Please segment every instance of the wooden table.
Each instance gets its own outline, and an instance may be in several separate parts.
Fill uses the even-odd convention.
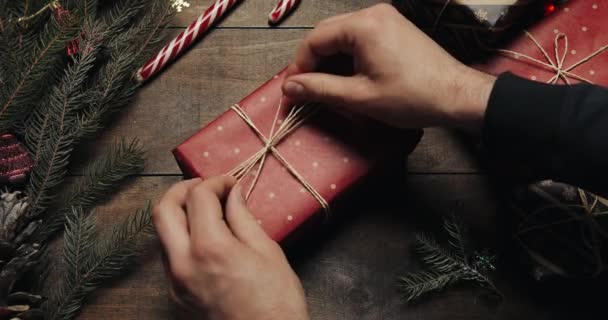
[[[471,286],[457,287],[424,302],[411,306],[405,304],[397,289],[397,277],[420,267],[413,255],[412,244],[414,233],[425,228],[425,221],[431,221],[439,215],[454,212],[463,215],[481,238],[492,239],[496,232],[495,214],[497,205],[486,178],[476,164],[473,149],[456,134],[440,129],[427,129],[421,143],[408,160],[409,175],[388,177],[349,211],[339,225],[299,252],[291,252],[293,264],[304,284],[313,319],[512,319],[555,319],[557,314],[549,303],[539,303],[533,300],[525,285],[503,280],[497,283],[507,298],[499,307],[486,305],[480,297],[484,291]],[[109,203],[96,211],[100,221],[108,225],[121,215],[131,213],[181,179],[180,171],[173,159],[170,150],[288,64],[300,40],[320,19],[366,7],[377,2],[373,0],[304,0],[297,12],[278,28],[268,28],[265,17],[277,0],[250,0],[243,3],[199,44],[159,77],[141,90],[135,104],[117,118],[93,147],[85,151],[85,156],[101,152],[112,141],[121,136],[140,139],[148,151],[146,172],[135,179]],[[130,276],[110,284],[90,298],[81,315],[81,319],[174,319],[177,312],[169,300],[158,247],[155,252],[147,259]],[[213,0],[190,0],[191,7],[176,15],[170,31],[175,34],[189,24]]]

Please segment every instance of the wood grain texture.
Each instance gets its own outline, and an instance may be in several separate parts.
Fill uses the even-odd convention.
[[[411,173],[405,180],[397,175],[380,178],[362,197],[353,197],[351,204],[342,210],[343,217],[288,250],[288,255],[306,290],[312,318],[321,320],[474,319],[571,319],[578,309],[572,305],[544,299],[516,274],[517,266],[499,266],[497,284],[507,299],[498,307],[486,304],[482,298],[483,290],[465,285],[440,294],[427,302],[407,307],[396,290],[396,280],[401,274],[421,268],[411,251],[415,231],[436,230],[441,216],[454,212],[463,217],[482,244],[490,246],[498,242],[505,227],[495,213],[501,206],[476,161],[474,141],[446,130],[433,128],[426,131],[421,143],[406,162]],[[267,28],[266,17],[276,0],[251,0],[242,2],[219,26],[162,74],[140,90],[136,103],[123,112],[94,143],[81,148],[74,162],[80,163],[100,153],[114,140],[122,136],[140,139],[149,153],[145,176],[137,177],[111,201],[97,209],[98,220],[105,228],[155,198],[181,177],[170,150],[261,84],[289,63],[300,41],[319,20],[341,13],[363,8],[381,1],[367,0],[339,1],[307,0],[278,28]],[[166,280],[160,259],[160,248],[157,244],[151,247],[151,254],[128,276],[112,283],[91,296],[79,319],[102,319],[177,319],[178,309],[168,300]],[[190,0],[191,6],[175,16],[172,33],[176,34],[193,21],[213,0]],[[200,315],[184,314],[182,319],[200,319]],[[80,173],[81,168],[75,164],[70,170],[72,175]]]
[[[146,174],[180,174],[179,170],[170,152],[176,146],[227,109],[231,105],[239,101],[289,64],[297,46],[308,30],[273,29],[269,30],[247,29],[214,30],[206,39],[191,50],[157,78],[140,90],[136,102],[121,114],[116,119],[94,143],[86,146],[76,158],[75,163],[82,163],[84,159],[100,153],[113,141],[122,136],[139,139],[148,151]],[[470,146],[453,133],[434,128],[427,130],[421,144],[410,158],[409,167],[412,172],[427,173],[464,173],[478,172]],[[77,173],[81,170],[75,166],[70,172]]]
[[[313,26],[321,20],[338,14],[350,12],[382,2],[390,2],[390,0],[333,0],[329,1],[319,0],[309,0],[301,2],[298,8],[284,22],[280,24],[280,27],[309,27]],[[278,0],[243,0],[228,16],[220,25],[222,27],[268,27],[268,15]],[[172,25],[180,27],[185,27],[195,20],[207,8],[216,0],[190,0],[191,8],[184,8],[183,12],[177,13]]]
[[[288,255],[306,290],[312,319],[326,320],[359,319],[365,320],[430,319],[515,319],[566,319],[570,309],[566,306],[555,309],[554,302],[538,303],[536,295],[517,279],[513,280],[516,268],[500,267],[497,284],[507,298],[500,306],[493,305],[482,298],[484,291],[474,286],[460,286],[437,295],[432,300],[408,307],[402,300],[397,290],[396,279],[406,272],[417,270],[420,266],[412,251],[413,236],[416,231],[432,231],[439,215],[454,211],[468,221],[474,221],[472,230],[489,244],[498,232],[487,227],[497,228],[496,215],[497,204],[485,177],[473,175],[412,175],[404,181],[394,177],[384,177],[375,182],[385,187],[366,187],[366,196],[353,201],[351,206],[335,214],[344,216],[335,223],[309,238],[302,238],[297,246],[288,249]],[[111,283],[92,297],[80,316],[81,319],[147,319],[176,319],[176,307],[170,303],[167,294],[167,284],[160,260],[160,249],[156,246],[151,248],[153,254],[143,261],[143,265],[124,279]],[[126,212],[132,211],[148,198],[154,198],[171,184],[178,181],[180,177],[140,177],[115,199],[97,211],[101,222],[108,225]],[[182,319],[199,319],[200,315],[183,313]]]

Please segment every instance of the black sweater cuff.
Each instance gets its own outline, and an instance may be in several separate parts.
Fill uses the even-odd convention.
[[[531,179],[548,177],[560,167],[559,160],[555,153],[559,149],[560,137],[560,121],[561,109],[567,93],[567,87],[544,84],[520,78],[508,73],[499,76],[490,97],[485,117],[483,131],[483,143],[486,153],[492,164],[497,164],[501,171],[510,167],[509,175],[514,174]]]

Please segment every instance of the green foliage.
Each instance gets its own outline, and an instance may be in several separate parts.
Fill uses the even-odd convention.
[[[94,215],[88,215],[80,208],[74,208],[66,217],[66,224],[63,256],[65,267],[61,281],[48,293],[49,300],[46,306],[45,314],[49,320],[64,319],[73,319],[78,313],[87,295],[102,285],[105,280],[122,275],[133,263],[133,259],[143,252],[145,240],[153,233],[153,228],[150,211],[150,207],[147,208],[127,217],[125,221],[115,226],[107,235],[97,237]]]
[[[30,178],[30,182],[26,191],[30,198],[31,210],[30,217],[36,217],[45,210],[54,195],[50,192],[63,181],[75,143],[75,136],[81,129],[76,121],[79,109],[84,105],[91,103],[91,96],[86,93],[83,88],[94,65],[99,48],[99,44],[94,43],[93,37],[83,41],[83,53],[78,57],[74,59],[74,63],[68,67],[61,82],[51,90],[47,102],[35,110],[26,129],[26,142],[34,159],[36,166]],[[91,37],[98,35],[98,31],[94,29],[87,33]]]
[[[54,18],[50,18],[41,32],[31,33],[18,26],[8,27],[3,38],[3,50],[7,63],[14,64],[10,67],[4,65],[3,84],[0,88],[0,131],[5,131],[23,120],[33,108],[37,106],[44,95],[44,91],[39,89],[62,77],[63,71],[63,53],[67,44],[74,38],[78,30],[76,21],[71,19],[59,23]],[[30,43],[34,45],[23,45],[24,42]]]
[[[28,116],[23,127],[26,145],[33,156],[36,166],[26,190],[31,204],[31,209],[23,225],[40,216],[47,211],[58,194],[58,188],[64,181],[71,155],[76,145],[85,139],[95,135],[111,115],[131,102],[137,87],[133,75],[140,63],[152,48],[151,43],[156,43],[161,36],[160,31],[171,16],[168,4],[163,0],[152,1],[152,8],[144,8],[143,1],[135,1],[118,0],[112,2],[112,6],[103,10],[97,9],[96,1],[75,2],[74,9],[89,13],[83,21],[79,39],[81,50],[70,62],[58,81]],[[51,218],[49,227],[42,234],[47,237],[51,231],[57,229],[58,214],[45,214]],[[62,215],[69,206],[64,204],[60,209]]]
[[[141,172],[144,166],[143,155],[139,143],[121,141],[86,165],[83,176],[68,183],[66,176],[75,149],[87,139],[96,137],[112,115],[121,110],[132,101],[138,85],[133,76],[138,68],[157,48],[165,34],[164,28],[173,14],[168,0],[60,0],[61,7],[70,13],[58,18],[45,8],[52,0],[26,0],[14,1],[0,0],[0,132],[10,131],[22,137],[36,165],[25,188],[28,206],[11,220],[10,238],[0,244],[5,248],[25,248],[7,252],[0,267],[0,306],[4,305],[13,285],[33,264],[45,269],[40,257],[39,242],[43,246],[65,226],[64,259],[67,270],[60,281],[56,283],[44,308],[50,319],[71,319],[76,315],[86,296],[108,279],[122,274],[142,248],[140,239],[151,231],[149,207],[131,216],[103,237],[97,236],[92,209],[117,190],[127,177]],[[71,56],[66,55],[66,46],[78,43],[79,51]]]
[[[449,286],[464,281],[472,281],[490,289],[495,294],[502,296],[489,277],[488,272],[495,269],[492,263],[493,259],[486,254],[470,253],[466,243],[466,232],[464,226],[457,221],[455,217],[444,220],[444,229],[448,237],[448,247],[441,246],[434,238],[424,234],[417,235],[417,251],[428,270],[419,271],[408,274],[400,279],[400,287],[407,302],[412,302],[431,293],[443,290]]]
[[[144,160],[141,148],[136,140],[129,143],[122,139],[111,148],[88,165],[84,170],[83,177],[77,180],[69,186],[59,199],[58,203],[54,206],[55,210],[48,212],[45,220],[45,224],[41,226],[36,237],[38,242],[43,242],[62,228],[65,222],[66,215],[71,211],[73,206],[82,208],[85,212],[90,210],[103,199],[116,190],[127,177],[142,172],[144,167]]]

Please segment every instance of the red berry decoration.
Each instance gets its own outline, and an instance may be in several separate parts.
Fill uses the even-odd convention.
[[[0,184],[4,184],[9,183],[15,185],[23,183],[32,169],[34,164],[27,151],[19,141],[11,134],[8,133],[0,135]]]
[[[68,56],[72,56],[80,52],[81,50],[80,43],[80,39],[78,38],[76,38],[73,40],[68,44],[66,49]]]

